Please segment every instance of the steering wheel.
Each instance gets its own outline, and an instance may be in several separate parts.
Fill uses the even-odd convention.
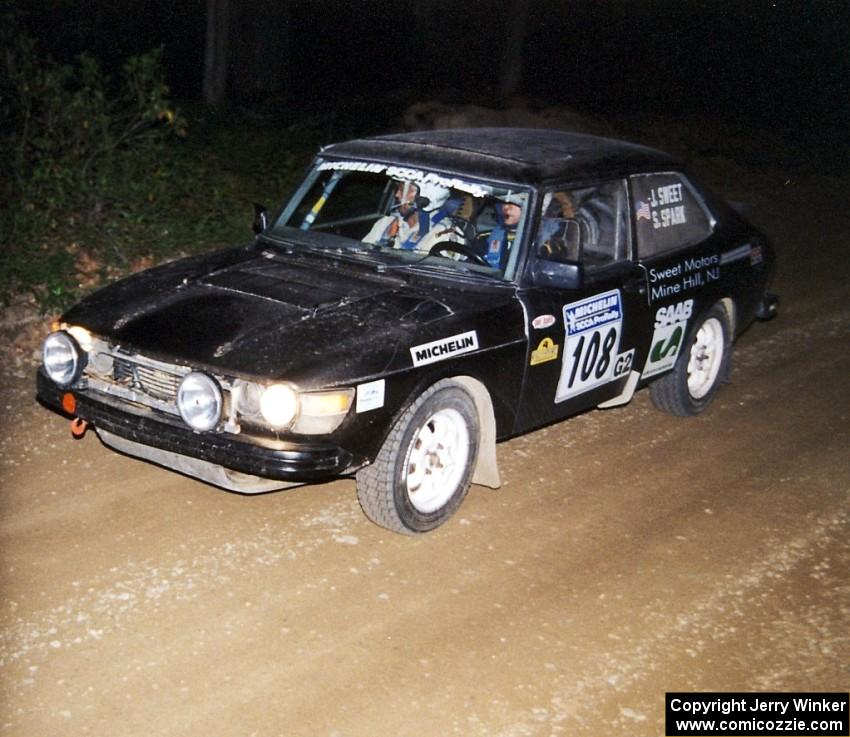
[[[447,240],[436,243],[429,249],[429,255],[441,255],[447,252],[453,252],[465,257],[469,261],[477,265],[484,266],[490,269],[490,264],[480,255],[466,245]]]

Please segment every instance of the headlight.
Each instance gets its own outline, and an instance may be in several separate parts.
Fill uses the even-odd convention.
[[[335,430],[346,416],[353,402],[356,390],[347,388],[312,392],[300,392],[292,385],[281,383],[268,386],[238,379],[233,384],[233,394],[236,412],[243,417],[253,421],[261,421],[275,430],[287,429],[298,434],[326,434]]]
[[[177,398],[177,406],[183,420],[194,429],[200,431],[207,431],[213,429],[219,422],[222,410],[222,395],[218,384],[208,375],[198,372],[191,372],[184,377],[179,388]]]
[[[84,352],[88,353],[92,350],[93,344],[92,334],[86,328],[79,326],[68,326],[66,329],[67,333],[71,335]]]
[[[260,411],[264,419],[274,428],[282,428],[292,421],[298,409],[298,398],[296,392],[290,387],[284,384],[274,384],[264,390],[260,398]]]
[[[236,379],[233,383],[231,394],[231,398],[234,404],[235,409],[240,415],[255,418],[260,415],[260,398],[262,390],[258,384],[240,379]]]
[[[50,334],[45,340],[43,347],[43,365],[46,373],[55,383],[63,387],[72,384],[80,375],[84,366],[85,355],[80,349],[76,341],[67,333],[63,331],[58,331]]]

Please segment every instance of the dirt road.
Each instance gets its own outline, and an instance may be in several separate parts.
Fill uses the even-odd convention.
[[[393,535],[366,522],[357,505],[353,482],[345,481],[254,498],[232,495],[106,450],[92,434],[73,442],[66,421],[33,404],[30,372],[5,370],[0,447],[0,681],[0,735],[236,736],[662,735],[665,690],[845,690],[850,686],[850,378],[850,224],[847,185],[788,182],[758,203],[754,217],[776,241],[781,258],[777,287],[783,298],[779,320],[755,326],[736,345],[733,379],[706,415],[686,421],[655,412],[644,391],[626,408],[591,413],[498,446],[504,486],[499,492],[474,486],[458,516],[442,529],[416,540]]]

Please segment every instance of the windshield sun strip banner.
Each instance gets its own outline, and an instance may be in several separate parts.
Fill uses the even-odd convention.
[[[413,181],[422,184],[433,184],[467,193],[475,197],[485,197],[494,194],[494,188],[480,184],[419,169],[375,162],[357,161],[322,161],[317,167],[319,171],[345,171],[375,173],[385,173],[389,178]]]

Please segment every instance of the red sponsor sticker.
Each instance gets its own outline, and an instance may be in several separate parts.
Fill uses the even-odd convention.
[[[552,326],[556,321],[555,315],[547,314],[543,314],[545,315],[540,315],[534,318],[532,322],[532,326],[536,329],[544,329]]]

